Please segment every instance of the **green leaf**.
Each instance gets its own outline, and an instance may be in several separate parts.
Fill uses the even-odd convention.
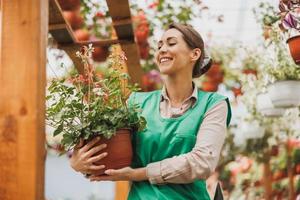
[[[56,129],[53,134],[53,136],[57,136],[59,134],[63,131],[63,123],[61,123]]]

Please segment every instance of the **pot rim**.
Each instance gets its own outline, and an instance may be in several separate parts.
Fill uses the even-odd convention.
[[[292,40],[296,39],[300,39],[300,35],[297,35],[293,36],[288,39],[287,39],[286,43],[288,43]]]

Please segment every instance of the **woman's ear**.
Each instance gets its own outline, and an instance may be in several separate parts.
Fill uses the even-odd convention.
[[[201,54],[201,50],[198,48],[196,48],[192,50],[191,55],[191,61],[195,62],[200,58]]]

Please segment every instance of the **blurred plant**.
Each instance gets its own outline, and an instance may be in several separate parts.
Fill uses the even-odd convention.
[[[280,0],[279,7],[281,14],[282,18],[281,19],[283,27],[287,30],[295,30],[300,31],[300,1],[296,0]]]
[[[271,26],[276,23],[276,22],[280,20],[280,16],[279,14],[271,4],[267,2],[261,2],[258,6],[258,7],[253,9],[253,12],[258,23],[260,23],[262,26],[262,28],[266,27]]]
[[[288,50],[286,44],[281,41],[285,41],[284,35],[281,34],[279,29],[278,28],[274,28],[271,35],[272,44],[268,47],[272,50],[273,54],[269,55],[270,57],[268,61],[266,60],[268,63],[266,68],[266,72],[271,76],[271,82],[283,80],[300,80],[300,67],[294,63],[288,52]]]

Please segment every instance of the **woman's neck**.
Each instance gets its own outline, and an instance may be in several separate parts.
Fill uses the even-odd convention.
[[[171,77],[167,76],[165,80],[165,85],[167,93],[168,96],[171,102],[171,106],[174,107],[180,107],[185,99],[189,97],[193,92],[193,90],[192,77],[187,77],[183,78],[182,76],[176,77]]]

